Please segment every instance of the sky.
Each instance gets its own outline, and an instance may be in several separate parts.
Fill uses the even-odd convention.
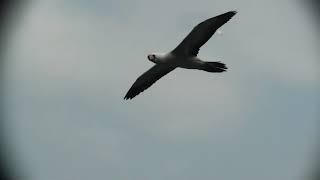
[[[314,20],[308,12],[308,7],[297,1],[255,0],[202,0],[196,1],[160,0],[104,0],[32,0],[25,8],[11,33],[6,55],[5,84],[7,118],[5,123],[14,166],[25,176],[33,180],[107,179],[124,180],[188,180],[195,179],[210,180],[214,179],[233,180],[268,180],[272,179],[293,180],[302,179],[311,168],[315,156],[316,138],[316,123],[320,98],[319,93],[318,47]],[[130,101],[124,101],[123,97],[136,78],[153,65],[146,57],[149,52],[167,52],[173,49],[199,22],[231,10],[237,10],[238,14],[220,29],[223,34],[216,34],[202,47],[198,56],[206,61],[222,61],[229,67],[228,71],[220,74],[212,74],[200,71],[177,69],[161,79],[150,88]]]

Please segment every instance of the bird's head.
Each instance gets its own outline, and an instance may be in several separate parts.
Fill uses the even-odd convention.
[[[155,63],[157,58],[155,54],[148,54],[148,57],[147,55],[148,60]]]

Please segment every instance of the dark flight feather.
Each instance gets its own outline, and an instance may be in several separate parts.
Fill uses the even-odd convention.
[[[173,54],[187,56],[197,56],[201,46],[203,46],[213,35],[216,31],[218,29],[232,18],[236,13],[236,11],[232,11],[225,13],[212,18],[206,20],[200,23],[196,26],[193,29],[185,38],[172,52]]]
[[[144,73],[138,78],[137,79],[131,87],[125,96],[124,99],[131,99],[133,98],[148,88],[158,80],[162,77],[167,74],[171,71],[175,69],[175,67],[168,66],[159,64],[154,65],[154,66]]]

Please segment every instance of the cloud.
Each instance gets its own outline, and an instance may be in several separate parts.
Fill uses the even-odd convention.
[[[39,179],[90,179],[89,176],[117,179],[186,179],[185,174],[204,179],[223,178],[226,171],[234,172],[234,176],[249,177],[258,177],[261,170],[267,168],[276,173],[271,177],[287,176],[290,172],[281,173],[276,170],[287,165],[291,162],[290,168],[300,167],[298,160],[302,161],[308,146],[306,139],[313,137],[312,130],[316,112],[315,108],[317,81],[316,58],[318,54],[313,47],[313,32],[308,28],[303,15],[294,5],[287,9],[288,2],[279,4],[278,9],[273,2],[242,3],[233,1],[217,2],[186,2],[181,9],[181,2],[147,1],[141,0],[136,3],[124,1],[35,1],[25,15],[9,47],[7,69],[7,98],[12,104],[8,107],[11,116],[12,136],[17,150],[33,176]],[[144,57],[148,52],[158,50],[165,52],[171,50],[191,29],[199,21],[227,10],[234,10],[235,6],[239,12],[235,18],[223,27],[224,36],[216,36],[200,51],[200,57],[209,61],[221,60],[227,64],[229,72],[221,74],[209,74],[204,72],[178,69],[162,79],[140,96],[130,102],[121,100],[126,91],[137,77],[153,65]],[[290,155],[284,155],[274,149],[297,146]],[[254,173],[246,169],[255,168],[254,163],[270,160]],[[283,162],[276,165],[270,161],[283,157]],[[305,118],[303,122],[292,120],[296,117]],[[302,136],[306,137],[294,142],[288,141]],[[236,169],[243,166],[243,173]],[[286,132],[288,137],[280,139]],[[156,11],[165,9],[166,13]],[[54,170],[61,171],[58,176]],[[293,158],[297,161],[285,161]],[[252,159],[250,153],[255,153]],[[234,179],[231,174],[228,179]]]

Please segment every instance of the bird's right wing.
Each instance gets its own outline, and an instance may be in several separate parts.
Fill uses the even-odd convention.
[[[158,80],[162,77],[169,73],[171,71],[175,69],[175,67],[168,66],[159,64],[154,65],[154,66],[144,73],[138,78],[137,79],[131,87],[125,96],[124,99],[131,99],[133,98],[143,91],[148,88]]]
[[[193,29],[185,38],[172,52],[174,54],[186,56],[197,56],[199,50],[201,46],[205,44],[221,26],[228,22],[236,13],[236,11],[231,11],[226,13],[225,13],[212,18],[206,20],[202,22],[193,28]]]

